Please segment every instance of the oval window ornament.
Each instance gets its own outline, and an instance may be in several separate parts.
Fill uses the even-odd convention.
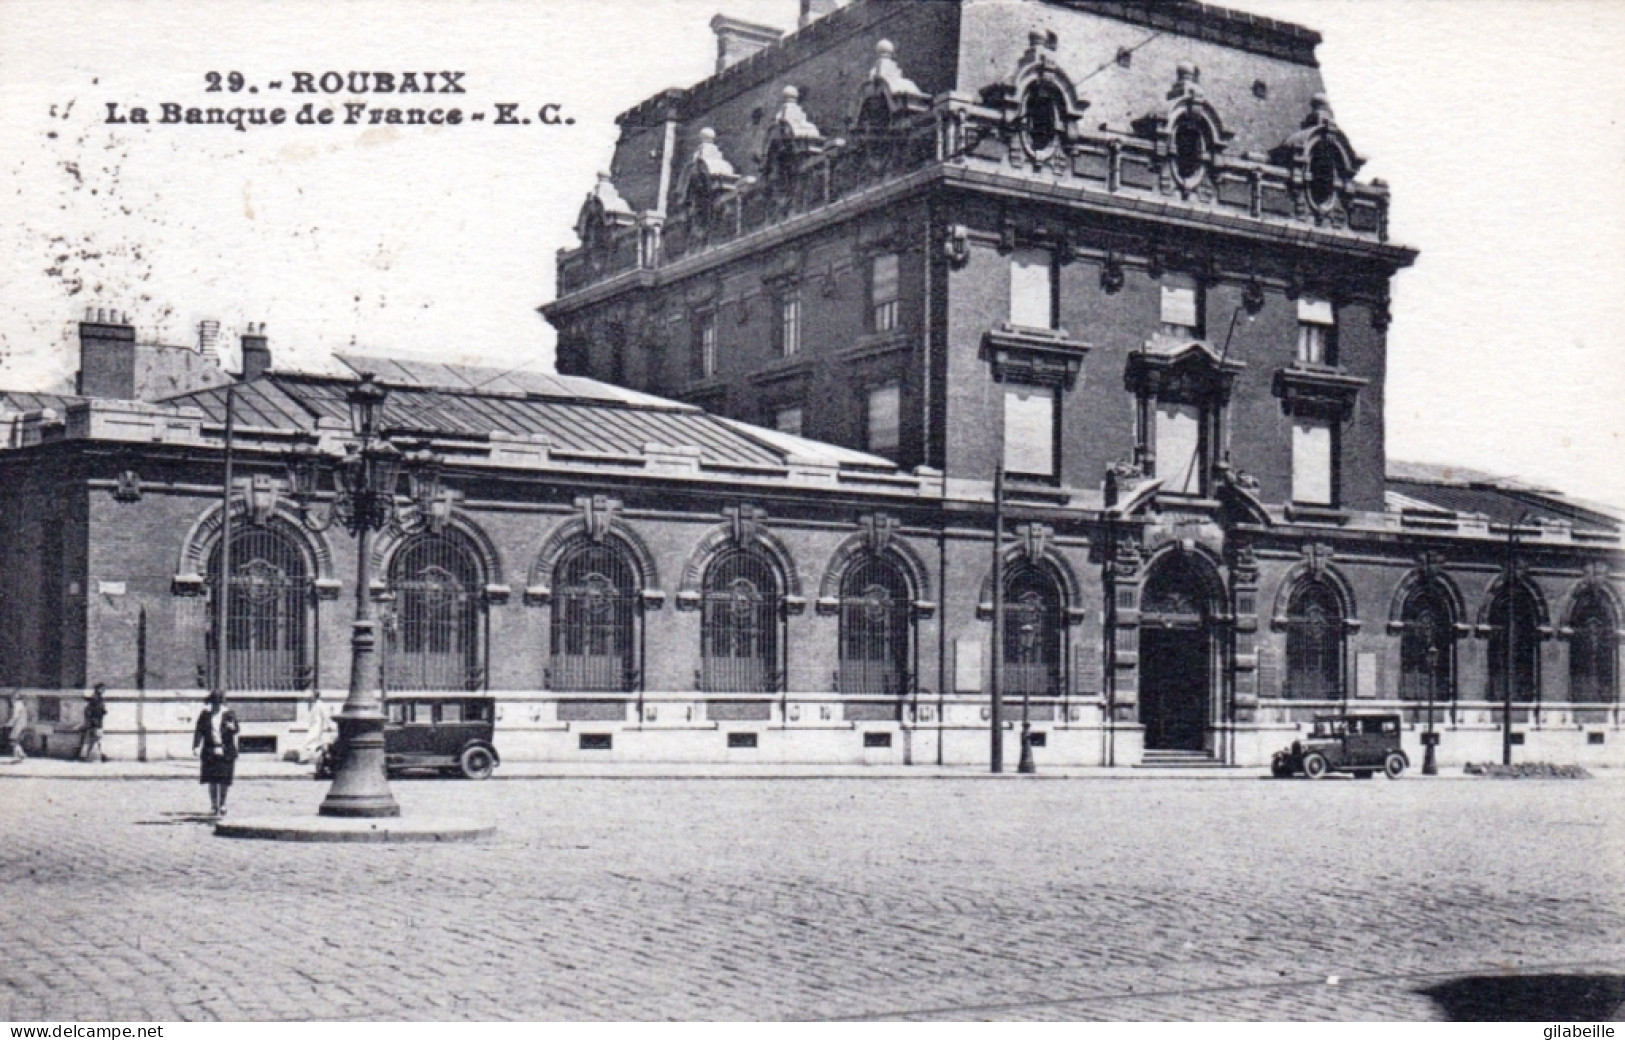
[[[1021,121],[1023,142],[1030,155],[1036,159],[1044,159],[1052,155],[1062,136],[1064,125],[1065,100],[1053,84],[1039,82],[1028,88],[1023,102]]]

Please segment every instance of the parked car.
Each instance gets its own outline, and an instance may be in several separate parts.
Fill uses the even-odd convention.
[[[477,780],[489,778],[501,759],[494,745],[494,699],[487,697],[391,694],[386,704],[385,749],[387,769],[392,775],[412,771],[430,770]],[[330,746],[317,755],[316,775],[319,780],[332,777],[334,764]]]
[[[1401,720],[1398,714],[1345,714],[1315,717],[1311,732],[1303,740],[1295,740],[1290,747],[1276,752],[1272,759],[1271,774],[1279,779],[1300,773],[1312,779],[1319,779],[1333,772],[1351,773],[1358,778],[1368,778],[1381,769],[1389,779],[1397,779],[1409,765],[1408,757],[1401,747]]]

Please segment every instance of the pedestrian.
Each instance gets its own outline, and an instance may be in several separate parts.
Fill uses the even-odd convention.
[[[11,698],[11,709],[7,727],[7,732],[11,746],[13,760],[20,762],[28,757],[23,743],[30,725],[27,703],[19,693]]]
[[[308,713],[306,737],[297,759],[302,763],[314,762],[331,740],[333,727],[331,712],[323,701],[321,691],[313,691]]]
[[[104,701],[105,685],[96,682],[92,692],[87,694],[78,757],[87,762],[96,760],[106,762],[107,758],[101,746],[106,708]]]
[[[234,713],[225,703],[225,693],[221,690],[212,690],[209,695],[204,709],[198,716],[194,732],[193,752],[200,760],[200,783],[208,785],[212,811],[215,816],[225,816],[227,795],[234,776],[234,768],[238,753],[238,721]]]

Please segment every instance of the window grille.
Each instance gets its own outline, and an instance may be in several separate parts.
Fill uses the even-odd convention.
[[[1332,700],[1343,698],[1344,638],[1342,609],[1335,592],[1323,581],[1313,581],[1303,585],[1292,595],[1287,618],[1287,671],[1285,695],[1291,699]]]
[[[867,556],[853,563],[842,577],[840,593],[840,638],[839,689],[842,694],[900,695],[909,692],[909,662],[911,620],[909,584],[899,567],[886,559]]]
[[[312,680],[311,658],[314,587],[302,552],[292,539],[278,531],[260,526],[233,531],[226,634],[226,681],[228,690],[305,690]],[[209,558],[209,584],[211,605],[220,577],[220,544],[217,540]],[[216,660],[220,640],[210,632],[206,676],[217,676]],[[211,626],[218,616],[210,609]]]
[[[1512,700],[1519,702],[1532,702],[1537,699],[1539,684],[1538,607],[1528,588],[1518,585],[1513,595],[1513,679]],[[1489,614],[1490,635],[1488,642],[1489,668],[1489,687],[1486,693],[1488,699],[1497,700],[1504,698],[1507,657],[1507,594],[1504,586],[1492,602]]]
[[[1571,616],[1570,661],[1570,700],[1577,703],[1614,703],[1618,696],[1617,678],[1618,626],[1612,611],[1602,596],[1591,589],[1582,595]]]
[[[1402,610],[1400,698],[1405,700],[1424,701],[1430,698],[1446,703],[1455,699],[1454,650],[1455,632],[1453,614],[1442,592],[1434,585],[1412,592]],[[1430,670],[1429,649],[1435,650]]]
[[[703,584],[702,633],[702,689],[713,692],[777,692],[781,683],[780,648],[783,608],[779,580],[772,565],[758,554],[744,549],[731,549],[718,556],[707,569]]]
[[[637,689],[641,676],[637,634],[639,595],[633,568],[623,553],[612,545],[583,542],[574,547],[555,568],[551,630],[550,688],[563,691],[625,692]]]
[[[871,268],[871,287],[872,327],[875,332],[886,332],[894,330],[898,323],[899,297],[899,258],[895,253],[873,257]]]
[[[394,555],[390,565],[389,587],[394,596],[394,612],[386,647],[385,671],[388,688],[395,690],[472,690],[484,688],[485,676],[482,615],[483,602],[481,573],[472,552],[460,540],[448,535],[424,534],[411,538]]]
[[[1032,564],[1018,564],[1011,569],[1005,580],[1002,686],[1006,699],[1013,696],[1052,697],[1060,695],[1062,685],[1062,597],[1053,580]]]

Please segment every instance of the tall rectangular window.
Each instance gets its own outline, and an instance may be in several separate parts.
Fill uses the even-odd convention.
[[[1201,290],[1194,282],[1186,280],[1186,284],[1166,284],[1161,287],[1161,329],[1164,334],[1183,339],[1194,339],[1202,337]],[[1164,277],[1171,280],[1177,276],[1168,275]]]
[[[870,296],[871,300],[871,328],[876,333],[892,331],[897,327],[899,314],[899,257],[895,254],[884,254],[873,258],[871,262]]]
[[[1051,478],[1056,474],[1056,397],[1054,388],[1013,385],[1006,385],[1004,394],[1003,451],[1004,468],[1008,473]]]
[[[779,346],[782,356],[789,357],[798,354],[801,348],[801,297],[799,289],[787,288],[781,292],[779,300]]]
[[[871,390],[868,396],[866,421],[867,451],[885,457],[895,457],[900,444],[900,386],[893,384]]]
[[[803,430],[803,408],[799,405],[782,407],[776,410],[774,414],[774,427],[777,431],[800,436]]]
[[[698,377],[707,378],[714,376],[718,371],[717,325],[715,312],[707,312],[697,316],[695,339],[696,368]]]
[[[1299,331],[1297,357],[1299,362],[1310,364],[1335,364],[1334,346],[1335,315],[1331,303],[1327,300],[1305,296],[1298,300]]]
[[[1158,402],[1156,409],[1155,475],[1163,481],[1163,490],[1178,494],[1200,495],[1203,490],[1203,469],[1201,447],[1201,408],[1195,405]]]
[[[1048,249],[1024,248],[1013,251],[1010,264],[1010,321],[1011,325],[1040,329],[1054,329],[1056,324],[1055,276],[1052,254]]]
[[[1323,421],[1299,417],[1293,419],[1292,464],[1292,500],[1298,503],[1330,506],[1335,504],[1334,471],[1334,437],[1330,425]]]

